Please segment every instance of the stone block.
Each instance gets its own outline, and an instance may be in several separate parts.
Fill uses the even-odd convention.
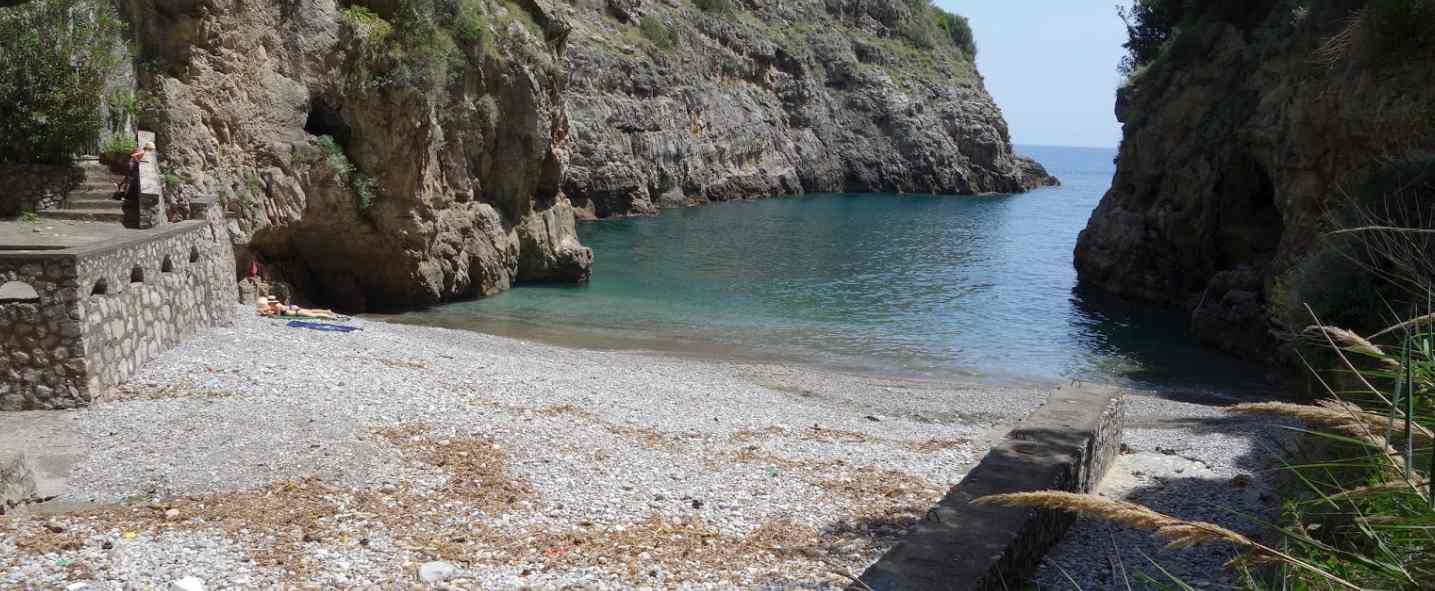
[[[1059,388],[1038,411],[1019,425],[890,550],[862,574],[861,583],[848,587],[849,591],[869,588],[873,591],[993,591],[1019,588],[1075,519],[1071,513],[1055,511],[975,505],[972,500],[992,494],[1046,490],[1092,492],[1119,452],[1124,412],[1124,394],[1115,388],[1082,385]]]

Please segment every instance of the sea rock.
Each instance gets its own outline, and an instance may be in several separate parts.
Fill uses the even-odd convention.
[[[1351,24],[1349,3],[1313,8],[1296,21],[1285,4],[1264,2],[1224,11],[1212,3],[1208,14],[1190,15],[1163,57],[1139,73],[1117,94],[1116,113],[1124,127],[1114,181],[1078,239],[1074,260],[1082,283],[1134,298],[1177,304],[1192,312],[1192,327],[1202,341],[1251,358],[1270,359],[1276,355],[1271,313],[1279,277],[1313,249],[1328,211],[1365,172],[1394,156],[1432,147],[1426,122],[1435,110],[1435,94],[1411,90],[1427,88],[1435,70],[1430,60],[1376,59],[1359,47],[1344,53],[1321,53],[1325,41]]]
[[[1056,182],[1038,163],[1014,155],[1006,124],[969,57],[942,39],[930,48],[918,48],[898,33],[925,16],[901,0],[734,2],[732,10],[706,12],[693,3],[612,1],[564,6],[573,27],[565,58],[570,80],[563,92],[576,146],[563,187],[583,217],[602,217],[651,214],[664,207],[808,192],[855,191],[962,194],[1021,191]],[[637,14],[671,32],[670,48],[641,36],[632,23]]]

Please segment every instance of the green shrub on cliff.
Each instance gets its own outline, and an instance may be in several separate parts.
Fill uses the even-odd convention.
[[[1435,43],[1435,0],[1370,0],[1365,17],[1370,28],[1371,35],[1379,50],[1384,53],[1397,53],[1425,48]]]
[[[110,4],[99,0],[37,0],[0,10],[0,106],[0,161],[21,162],[61,162],[95,144],[106,123],[101,113],[105,84],[127,59],[122,37],[123,27]]]
[[[736,6],[733,0],[694,0],[694,4],[701,10],[705,12],[717,14],[730,14],[736,10]]]
[[[676,46],[678,42],[678,33],[658,19],[650,15],[645,15],[640,19],[639,30],[643,37],[661,49],[670,49]]]
[[[1121,73],[1129,76],[1154,62],[1177,32],[1177,27],[1185,16],[1185,0],[1135,0],[1130,8],[1118,6],[1117,11],[1127,30],[1128,40],[1122,45],[1127,51],[1119,66]]]
[[[927,0],[908,0],[911,14],[898,25],[898,34],[912,45],[920,49],[933,49],[947,45],[961,51],[966,59],[974,62],[977,52],[974,35],[966,18],[946,11]]]
[[[360,5],[353,5],[341,11],[340,22],[368,41],[376,43],[384,41],[393,31],[393,27],[389,22],[383,19],[367,7]]]
[[[1348,196],[1330,213],[1330,231],[1318,239],[1312,254],[1304,257],[1278,281],[1272,298],[1276,320],[1288,330],[1298,331],[1310,322],[1307,305],[1326,322],[1361,331],[1381,327],[1406,314],[1428,306],[1423,296],[1435,286],[1435,234],[1406,228],[1430,228],[1435,208],[1435,155],[1422,155],[1380,166],[1347,191]]]

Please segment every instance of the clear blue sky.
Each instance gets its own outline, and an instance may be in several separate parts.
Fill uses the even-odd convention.
[[[1116,0],[936,0],[936,5],[970,18],[978,46],[978,65],[989,90],[1007,118],[1015,144],[1114,147],[1120,142],[1120,128],[1114,117],[1114,92],[1120,78],[1116,71],[1125,38],[1125,29],[1115,12]]]

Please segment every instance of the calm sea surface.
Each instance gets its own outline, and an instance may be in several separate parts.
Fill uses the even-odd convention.
[[[1180,313],[1078,289],[1071,258],[1075,241],[1114,173],[1113,150],[1025,146],[1021,151],[1042,161],[1065,185],[1028,194],[985,197],[824,194],[668,210],[656,217],[579,223],[580,239],[596,253],[590,285],[521,287],[499,296],[404,314],[393,320],[479,331],[601,349],[644,349],[695,355],[790,362],[920,377],[1026,383],[1084,379],[1195,393],[1260,387],[1259,371],[1194,345]]]

